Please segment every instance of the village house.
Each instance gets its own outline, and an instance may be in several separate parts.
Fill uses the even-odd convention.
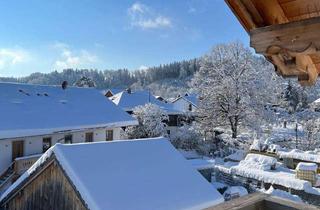
[[[183,96],[179,96],[175,99],[172,102],[174,109],[184,112],[194,112],[197,110],[198,104],[198,99],[197,95],[193,94],[189,94],[187,93]]]
[[[196,171],[172,145],[167,139],[162,137],[153,139],[87,143],[70,145],[62,144],[57,144],[49,149],[46,153],[5,192],[0,196],[0,208],[5,209],[84,209],[119,209],[123,210],[130,209],[148,210],[153,209],[205,209],[224,202],[222,195]]]
[[[161,109],[167,113],[169,118],[168,122],[166,122],[167,126],[167,132],[169,136],[177,131],[177,129],[185,123],[190,123],[189,115],[185,111],[175,109],[174,105],[170,103],[166,103],[157,99],[148,91],[132,91],[131,89],[127,89],[127,90],[120,92],[113,96],[109,98],[118,106],[130,114],[133,114],[133,110],[138,106],[142,106],[150,103],[156,105]]]
[[[137,124],[137,121],[125,112],[103,97],[97,90],[90,88],[84,88],[36,85],[7,83],[0,83],[0,114],[1,118],[0,125],[0,192],[10,185],[12,180],[21,174],[37,160],[42,153],[58,142],[67,144],[84,142],[109,141],[116,139],[121,139],[121,132],[123,127]]]
[[[122,91],[121,89],[106,89],[108,90],[103,90],[101,93],[106,97],[108,98],[111,97],[116,94]]]

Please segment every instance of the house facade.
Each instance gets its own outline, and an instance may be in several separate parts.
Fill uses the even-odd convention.
[[[21,161],[26,161],[23,163],[29,166],[34,162],[34,157],[43,153],[52,146],[57,143],[62,143],[69,144],[86,142],[109,141],[123,139],[121,134],[123,126],[136,125],[138,122],[125,112],[103,97],[97,90],[90,88],[85,88],[67,87],[65,90],[58,86],[48,86],[8,83],[0,83],[0,113],[1,117],[0,128],[0,189],[8,177],[8,168],[12,167]]]
[[[151,103],[157,106],[168,114],[169,120],[165,122],[167,126],[167,133],[169,136],[176,132],[182,125],[186,123],[190,123],[189,120],[189,115],[185,112],[181,110],[175,109],[174,104],[170,103],[166,103],[159,100],[148,91],[133,91],[130,89],[125,90],[127,91],[122,91],[111,97],[109,99],[115,103],[119,107],[120,107],[129,114],[133,114],[133,110],[138,106],[142,106]]]
[[[180,96],[173,100],[172,102],[174,109],[184,112],[195,112],[197,110],[198,104],[198,99],[196,95],[192,95],[186,94],[184,96]]]

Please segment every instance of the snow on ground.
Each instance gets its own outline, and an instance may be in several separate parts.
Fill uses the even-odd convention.
[[[91,88],[83,88],[69,87],[64,90],[59,86],[50,86],[12,83],[0,83],[0,114],[1,118],[0,125],[0,138],[9,138],[34,135],[40,135],[67,130],[71,130],[84,129],[98,127],[118,127],[137,124],[137,121],[118,107],[108,100],[95,89]]]
[[[215,162],[215,160],[214,159],[206,158],[202,158],[200,159],[189,159],[188,161],[192,166],[193,167],[198,170],[202,170],[207,169],[214,168]]]
[[[300,203],[303,203],[302,199],[299,196],[290,194],[291,193],[282,190],[276,189],[275,190],[272,186],[267,190],[261,190],[261,192],[263,192],[267,194],[289,200]]]
[[[140,210],[147,209],[203,209],[220,203],[224,201],[222,195],[203,178],[171,144],[166,138],[156,138],[155,139],[133,140],[127,140],[107,142],[102,142],[75,144],[57,144],[49,150],[25,173],[1,196],[0,200],[4,199],[5,197],[29,176],[48,158],[54,154],[62,167],[71,180],[90,209],[134,209]]]
[[[194,150],[188,150],[178,149],[179,152],[187,159],[198,159],[203,157],[196,151]]]
[[[287,128],[279,127],[274,127],[273,126],[272,131],[269,137],[266,141],[265,143],[268,144],[274,143],[277,144],[279,143],[288,141],[296,138],[296,133],[295,126],[292,126],[288,125]],[[299,125],[297,135],[298,133],[298,138],[302,138],[304,135],[303,128],[300,126]]]
[[[243,150],[238,150],[236,151],[230,155],[225,157],[225,159],[227,159],[235,161],[240,161],[244,159],[245,155],[245,151]]]

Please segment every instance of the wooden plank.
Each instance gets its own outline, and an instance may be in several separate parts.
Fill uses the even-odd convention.
[[[229,7],[233,12],[236,16],[238,20],[247,32],[249,33],[250,30],[255,28],[257,27],[248,11],[245,6],[244,6],[240,0],[225,0],[225,1]]]
[[[278,25],[269,26],[261,28],[254,29],[250,31],[250,45],[255,49],[257,53],[266,53],[268,47],[273,46],[279,46],[286,49],[293,51],[303,51],[312,43],[316,48],[320,47],[320,17],[315,17],[317,18],[313,18],[296,22],[289,23]]]
[[[206,210],[249,210],[262,209],[262,201],[269,196],[269,195],[262,193],[254,193],[235,199],[231,200],[215,206],[205,209]],[[261,207],[259,208],[254,208],[258,206],[257,205]],[[260,206],[259,204],[260,202]]]
[[[320,15],[320,1],[318,0],[296,0],[294,1],[289,1],[280,3],[286,16],[289,20],[300,20],[313,17],[318,16]]]
[[[289,21],[284,12],[281,6],[278,1],[279,0],[252,0],[254,5],[261,15],[266,25],[280,24],[289,22]]]
[[[21,210],[38,209],[57,209],[84,210],[88,209],[70,181],[64,173],[56,160],[49,159],[42,168],[38,169],[32,176],[27,179],[25,183],[20,184],[19,189],[7,198],[1,202],[0,209],[17,209]]]

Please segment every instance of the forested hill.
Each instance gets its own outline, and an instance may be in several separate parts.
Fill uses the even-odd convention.
[[[83,76],[90,78],[95,82],[97,88],[102,89],[114,88],[121,89],[125,89],[129,87],[136,89],[149,89],[156,94],[174,97],[174,94],[188,90],[188,81],[194,76],[192,75],[200,69],[199,59],[191,59],[193,60],[176,62],[146,69],[147,70],[140,70],[130,71],[126,69],[109,70],[75,69],[67,69],[61,72],[55,71],[48,73],[34,73],[28,76],[20,78],[14,78],[0,77],[0,81],[11,82],[19,82],[35,84],[56,85],[60,85],[65,79],[69,84],[73,84]]]

